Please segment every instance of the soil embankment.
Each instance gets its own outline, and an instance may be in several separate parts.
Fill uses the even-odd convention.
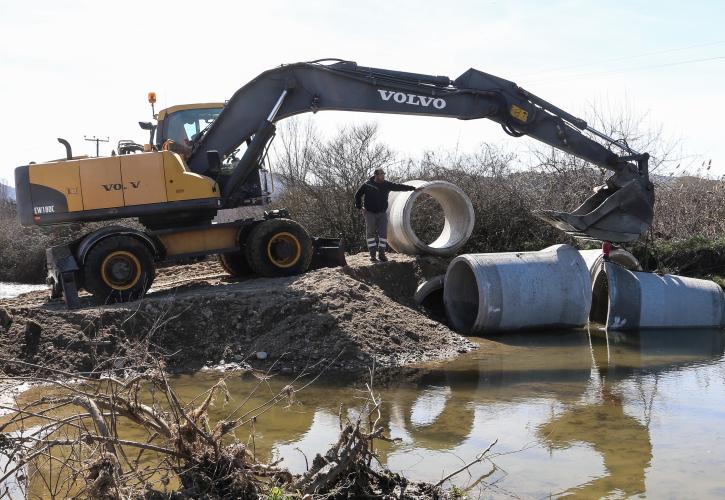
[[[362,254],[348,257],[348,267],[316,270],[296,277],[236,280],[227,276],[215,261],[160,269],[150,294],[142,301],[98,307],[85,302],[82,309],[68,312],[61,301],[47,301],[47,292],[33,292],[11,299],[0,299],[0,357],[71,371],[91,371],[107,360],[126,355],[142,340],[165,358],[170,371],[187,371],[229,362],[247,362],[260,369],[275,365],[275,371],[296,372],[310,366],[355,372],[375,365],[380,368],[395,368],[427,360],[447,358],[476,347],[471,342],[416,310],[412,299],[415,289],[420,282],[444,271],[447,260],[426,257],[418,258],[396,255],[387,263],[372,264]],[[22,374],[32,367],[0,360],[0,366],[8,374]]]

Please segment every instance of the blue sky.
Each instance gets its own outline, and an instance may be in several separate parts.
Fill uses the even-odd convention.
[[[5,113],[0,125],[0,179],[12,180],[14,166],[62,157],[64,152],[55,137],[68,138],[77,154],[94,154],[95,144],[83,140],[84,135],[111,138],[100,150],[107,154],[118,139],[146,140],[136,122],[151,118],[146,93],[152,90],[158,93],[157,109],[178,103],[224,100],[257,74],[278,64],[327,57],[350,59],[366,65],[456,77],[471,66],[514,81],[528,90],[573,113],[586,116],[593,107],[642,119],[642,128],[661,129],[667,142],[679,141],[678,154],[691,169],[712,158],[711,175],[725,175],[725,144],[721,123],[725,77],[725,2],[647,2],[541,1],[394,2],[276,1],[264,6],[261,2],[142,2],[54,1],[0,2],[0,107]],[[378,121],[382,139],[404,154],[417,155],[424,149],[475,150],[483,141],[522,151],[533,146],[533,140],[508,138],[490,121],[461,122],[454,120],[330,112],[316,115],[314,121],[322,133],[332,133],[341,125],[364,121]]]

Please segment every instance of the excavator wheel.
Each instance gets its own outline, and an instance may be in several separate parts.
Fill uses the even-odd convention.
[[[233,277],[244,277],[252,274],[252,270],[249,265],[243,251],[239,251],[235,252],[231,252],[218,255],[219,261],[224,270]]]
[[[83,268],[83,280],[84,288],[93,295],[94,302],[101,304],[131,301],[142,297],[150,287],[155,277],[155,270],[152,256],[146,245],[134,237],[124,235],[106,237],[93,246],[87,254]]]
[[[246,255],[247,261],[252,271],[259,275],[271,277],[276,276],[288,276],[302,273],[309,268],[313,254],[313,247],[311,239],[305,228],[293,220],[281,218],[265,220],[252,229],[246,243]]]

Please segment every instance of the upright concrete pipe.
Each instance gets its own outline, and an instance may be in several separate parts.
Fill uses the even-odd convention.
[[[657,328],[663,329],[676,328],[725,328],[725,295],[718,284],[711,281],[671,275],[659,275],[652,273],[632,271],[611,262],[606,262],[599,270],[594,279],[592,305],[590,321],[606,324],[607,330],[633,330]]]
[[[473,230],[475,219],[473,208],[469,198],[458,186],[444,181],[429,181],[413,180],[405,183],[416,187],[423,187],[422,192],[407,191],[403,192],[391,192],[389,196],[388,217],[389,221],[388,236],[388,243],[395,251],[412,255],[419,254],[430,254],[440,256],[453,256],[469,239]],[[412,211],[416,198],[422,193],[426,193],[435,199],[441,206],[445,220],[442,232],[432,243],[428,244],[419,239],[412,228],[411,219]]]
[[[591,278],[585,261],[576,248],[566,245],[557,245],[537,252],[521,252],[461,255],[452,261],[446,273],[444,287],[444,302],[448,319],[454,329],[465,334],[490,333],[514,330],[578,327],[586,324],[591,304]]]

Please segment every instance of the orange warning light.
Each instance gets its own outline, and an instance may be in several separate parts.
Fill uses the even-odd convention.
[[[148,95],[148,102],[152,104],[156,103],[156,93],[154,92],[149,92]]]

